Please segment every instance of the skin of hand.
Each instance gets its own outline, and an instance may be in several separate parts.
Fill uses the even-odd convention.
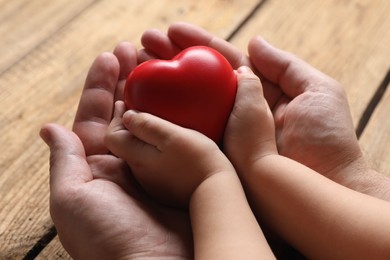
[[[48,124],[42,127],[40,134],[43,140],[49,145],[51,153],[50,166],[50,212],[60,239],[64,247],[74,259],[144,259],[148,258],[169,259],[192,259],[193,255],[191,227],[188,214],[180,210],[164,207],[149,200],[136,183],[129,168],[124,161],[112,155],[104,145],[104,137],[108,126],[111,121],[114,101],[121,98],[124,82],[128,74],[137,63],[135,47],[127,43],[120,43],[113,53],[104,53],[95,60],[89,71],[75,120],[72,132],[56,124]]]
[[[194,45],[206,45],[219,51],[227,58],[234,68],[244,65],[251,67],[260,78],[264,89],[264,95],[274,116],[277,146],[279,153],[303,164],[331,179],[345,186],[383,199],[390,200],[390,193],[388,192],[389,178],[372,170],[370,170],[362,155],[354,129],[346,95],[342,87],[338,82],[317,70],[291,54],[273,47],[259,36],[253,38],[249,43],[248,47],[249,57],[245,55],[238,49],[225,41],[194,25],[183,23],[176,23],[169,27],[167,34],[154,29],[145,32],[142,38],[143,50],[139,52],[139,59],[144,60],[152,58],[170,59],[181,50]],[[229,146],[229,137],[225,137],[225,146]]]
[[[251,206],[255,214],[262,222],[273,230],[283,239],[296,248],[308,259],[388,259],[390,254],[390,226],[388,220],[390,216],[390,206],[389,202],[355,191],[336,183],[291,159],[275,154],[271,151],[267,153],[261,149],[258,156],[251,156],[257,159],[239,170],[241,180],[251,201]]]
[[[130,166],[135,177],[148,194],[162,203],[175,207],[187,208],[193,193],[203,181],[215,174],[235,171],[232,165],[219,148],[216,143],[199,132],[181,127],[147,113],[139,113],[132,110],[127,111],[123,102],[119,100],[115,106],[114,118],[108,129],[105,142],[110,151],[120,158],[125,159]]]
[[[118,100],[115,105],[114,117],[108,129],[105,140],[106,145],[115,155],[126,160],[133,172],[136,179],[152,198],[174,207],[189,208],[194,237],[195,253],[195,259],[235,259],[239,258],[252,259],[274,259],[273,254],[250,208],[238,177],[233,167],[216,143],[202,134],[193,130],[184,128],[147,113],[137,112],[131,110],[127,111],[123,102]],[[236,99],[238,106],[250,95],[257,92],[252,90],[254,85],[255,90],[262,89],[258,78],[250,72],[249,68],[241,67],[237,72],[239,94]]]
[[[365,259],[369,258],[382,259],[387,259],[390,254],[389,246],[390,242],[390,226],[388,220],[390,216],[390,203],[352,190],[334,182],[315,172],[311,169],[288,158],[279,155],[276,146],[273,117],[263,96],[261,84],[258,78],[253,74],[240,84],[246,84],[246,92],[238,91],[236,101],[227,126],[226,135],[229,140],[226,150],[228,156],[238,171],[242,182],[246,190],[255,214],[280,235],[303,253],[310,259]],[[380,210],[381,214],[374,214]]]

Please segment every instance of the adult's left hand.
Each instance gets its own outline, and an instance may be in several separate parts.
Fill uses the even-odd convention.
[[[73,127],[73,132],[55,124],[46,124],[41,130],[40,135],[50,148],[50,212],[62,244],[74,259],[120,259],[135,258],[182,259],[193,258],[192,238],[188,214],[182,211],[164,207],[150,200],[139,188],[125,162],[111,154],[104,145],[104,136],[111,119],[115,100],[122,98],[123,86],[127,75],[137,64],[135,48],[128,43],[120,43],[113,53],[102,53],[93,63],[88,74]]]

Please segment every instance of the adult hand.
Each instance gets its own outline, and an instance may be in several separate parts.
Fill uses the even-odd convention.
[[[250,66],[261,79],[264,90],[264,95],[273,113],[275,121],[277,145],[279,153],[306,165],[320,173],[343,184],[348,181],[346,175],[353,174],[357,166],[362,166],[362,154],[354,130],[345,92],[339,83],[290,54],[273,47],[259,37],[254,37],[248,45],[249,57],[227,42],[196,26],[184,23],[177,23],[170,27],[167,34],[154,30],[150,30],[144,33],[142,40],[145,50],[139,53],[142,60],[154,57],[166,59],[170,58],[184,48],[195,45],[206,45],[219,51],[227,58],[234,68],[244,65]],[[225,146],[229,146],[229,136],[225,136]]]
[[[126,75],[137,65],[136,52],[133,46],[127,43],[118,44],[113,54],[106,52],[97,58],[89,71],[73,127],[73,132],[54,124],[49,124],[43,127],[40,134],[50,148],[51,153],[50,184],[50,209],[52,218],[63,246],[74,259],[96,259],[157,258],[161,259],[170,258],[184,259],[192,257],[192,243],[189,219],[185,212],[163,207],[152,202],[139,188],[125,162],[109,153],[104,144],[104,136],[112,115],[113,106],[115,99],[120,99]]]

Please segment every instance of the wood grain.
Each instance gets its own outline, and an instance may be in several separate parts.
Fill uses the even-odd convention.
[[[72,259],[68,253],[63,248],[58,236],[49,243],[35,259],[38,260],[44,260],[48,259],[55,260],[68,260]]]
[[[15,1],[4,1],[0,2],[0,34],[2,37],[2,42],[0,46],[1,59],[0,60],[0,74],[9,67],[16,63],[26,55],[33,49],[47,39],[54,33],[65,25],[91,4],[95,1],[91,0],[71,1],[63,0],[49,1],[45,0],[23,1],[17,0]]]
[[[241,29],[232,42],[246,51],[247,41],[255,35],[261,35],[272,44],[278,47],[292,52],[314,66],[328,74],[342,83],[348,94],[355,126],[357,124],[363,112],[390,66],[390,39],[389,35],[390,27],[390,1],[384,0],[360,0],[342,1],[338,0],[318,1],[296,0],[297,1],[280,0],[278,1],[267,1],[259,11],[249,21],[247,25]]]
[[[371,164],[373,168],[389,176],[390,178],[390,122],[389,118],[390,112],[390,86],[387,86],[387,89],[383,97],[378,105],[375,110],[369,122],[360,139],[360,143],[362,148]]]
[[[0,220],[0,259],[14,258],[21,259],[52,225],[48,209],[48,150],[38,136],[39,129],[43,123],[53,121],[70,127],[73,119],[78,100],[87,71],[95,56],[103,51],[112,50],[117,42],[124,40],[130,40],[138,45],[140,36],[144,30],[153,27],[165,30],[173,21],[184,20],[201,25],[219,36],[224,37],[236,28],[258,2],[253,0],[241,1],[219,1],[215,0],[201,1],[158,0],[150,1],[136,1],[98,1],[70,19],[71,14],[58,20],[64,23],[68,19],[68,23],[47,28],[45,33],[35,31],[30,37],[40,39],[28,40],[25,44],[29,49],[23,55],[19,55],[16,49],[12,50],[13,54],[5,64],[0,79],[0,142],[2,147],[6,147],[0,155],[0,207],[1,211]],[[50,14],[53,9],[58,9],[61,4],[42,0],[40,8],[49,10],[44,12],[37,7],[26,9],[25,17],[30,17],[32,28],[39,28],[47,21],[39,15],[33,16],[33,11],[39,9],[40,13]],[[0,10],[0,17],[7,17],[7,12],[15,12],[15,8],[11,6]],[[16,45],[24,34],[20,34],[9,40]],[[25,31],[24,24],[20,22],[15,24]],[[21,3],[28,5],[31,1],[26,0]],[[76,13],[81,10],[74,7]],[[32,13],[28,16],[28,9]],[[2,49],[7,47],[1,44]],[[7,2],[1,2],[2,6]]]

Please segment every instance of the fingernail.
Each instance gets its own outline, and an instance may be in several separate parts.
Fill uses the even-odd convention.
[[[247,66],[242,66],[238,68],[237,72],[242,74],[247,73],[253,73],[251,69]]]
[[[124,113],[131,115],[139,114],[138,113],[138,111],[131,109],[128,110]]]

